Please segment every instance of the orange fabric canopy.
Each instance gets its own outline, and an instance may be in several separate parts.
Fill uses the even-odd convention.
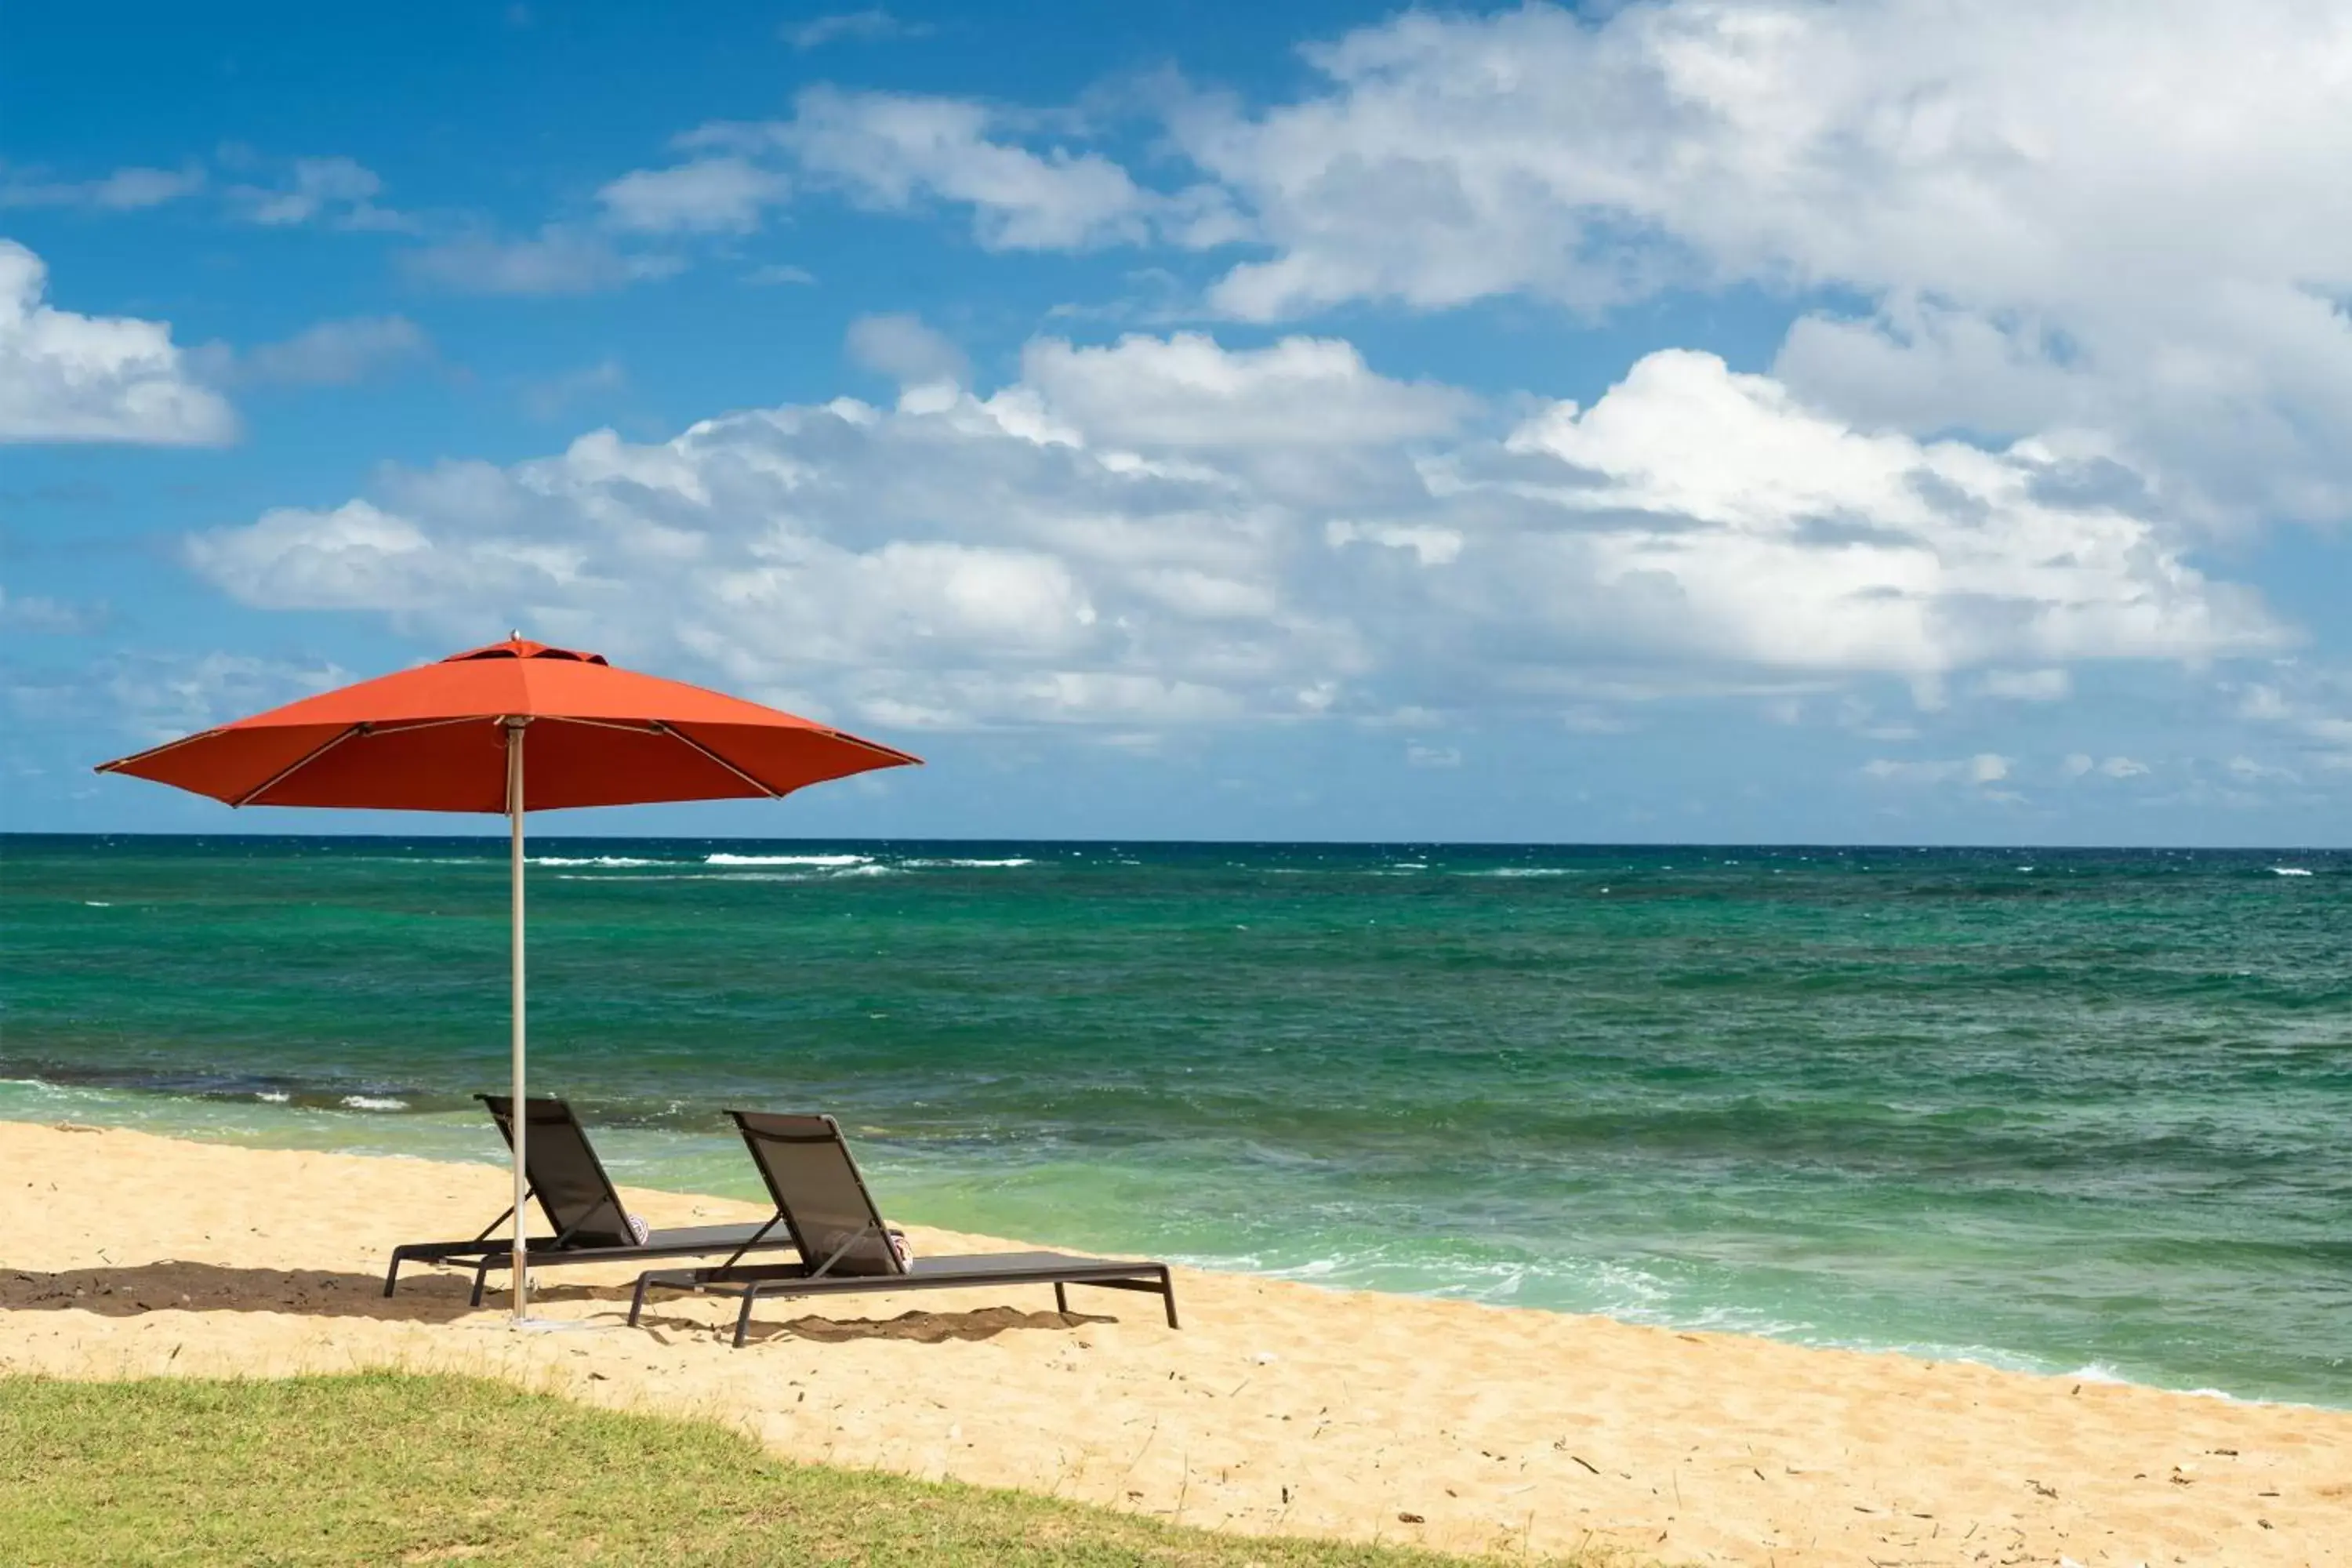
[[[882,768],[919,763],[919,758],[785,712],[689,685],[612,667],[601,655],[557,648],[518,637],[300,700],[102,765],[99,768],[175,785],[229,804],[494,813],[508,812],[506,726],[525,720],[529,756],[524,810],[786,795],[805,785]]]

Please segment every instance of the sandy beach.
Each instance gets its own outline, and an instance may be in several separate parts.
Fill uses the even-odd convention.
[[[1594,1320],[1180,1270],[1183,1330],[1167,1330],[1150,1300],[1076,1289],[1066,1319],[1045,1289],[764,1306],[752,1344],[735,1352],[716,1331],[727,1303],[671,1298],[637,1331],[622,1326],[630,1268],[547,1275],[544,1314],[587,1324],[580,1332],[513,1333],[499,1304],[469,1311],[461,1277],[420,1270],[391,1301],[379,1294],[385,1255],[396,1242],[469,1233],[501,1206],[507,1176],[496,1167],[196,1143],[121,1131],[0,1122],[0,1171],[16,1200],[0,1254],[0,1372],[77,1378],[281,1373],[389,1366],[488,1374],[596,1403],[698,1415],[740,1426],[790,1458],[1025,1488],[1219,1529],[1414,1542],[1447,1550],[1551,1552],[1608,1545],[1638,1561],[1774,1564],[2352,1564],[2352,1415]],[[632,1203],[657,1225],[753,1216],[731,1200],[631,1190]],[[916,1228],[920,1251],[1011,1249],[1022,1244]]]

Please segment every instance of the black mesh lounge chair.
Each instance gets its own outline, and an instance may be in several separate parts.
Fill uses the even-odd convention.
[[[527,1197],[535,1196],[555,1234],[529,1240],[529,1266],[534,1269],[580,1264],[729,1254],[732,1263],[750,1252],[782,1250],[793,1246],[781,1213],[762,1223],[692,1226],[652,1231],[643,1243],[636,1241],[620,1199],[579,1122],[564,1100],[535,1098],[528,1100],[530,1125],[526,1149]],[[510,1230],[499,1235],[513,1215],[511,1205],[474,1237],[464,1241],[407,1244],[394,1248],[385,1279],[384,1296],[393,1296],[402,1264],[412,1261],[473,1267],[472,1305],[480,1306],[488,1272],[508,1265],[512,1252]],[[510,1148],[513,1142],[511,1097],[479,1095]]]
[[[741,1301],[732,1343],[744,1344],[753,1306],[760,1298],[1052,1284],[1058,1309],[1067,1311],[1066,1286],[1079,1284],[1160,1294],[1170,1327],[1179,1326],[1169,1267],[1158,1261],[1108,1259],[1047,1252],[955,1256],[901,1262],[835,1119],[821,1115],[778,1115],[732,1111],[732,1115],[798,1247],[802,1260],[788,1264],[727,1264],[714,1268],[647,1271],[639,1277],[628,1320],[637,1323],[650,1289],[740,1293]]]

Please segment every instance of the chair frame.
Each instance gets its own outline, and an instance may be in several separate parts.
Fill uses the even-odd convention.
[[[741,1296],[731,1342],[739,1349],[745,1343],[754,1305],[760,1299],[883,1293],[1024,1284],[1052,1284],[1057,1310],[1068,1312],[1067,1286],[1076,1284],[1159,1295],[1169,1328],[1181,1328],[1169,1265],[1156,1260],[1119,1260],[1048,1252],[963,1255],[898,1264],[887,1243],[887,1229],[837,1121],[829,1115],[808,1119],[824,1125],[824,1135],[789,1134],[753,1126],[760,1114],[730,1110],[802,1258],[797,1263],[741,1265],[734,1258],[714,1268],[646,1270],[637,1280],[627,1321],[636,1326],[651,1290],[704,1291]],[[865,1205],[866,1221],[813,1266],[816,1253],[795,1218],[790,1199],[761,1152],[761,1139],[828,1142],[838,1151]],[[829,1271],[861,1241],[878,1237],[894,1267],[890,1271],[867,1275],[833,1275]]]
[[[527,1264],[532,1268],[725,1254],[730,1266],[751,1252],[780,1250],[797,1245],[788,1236],[771,1236],[786,1219],[781,1210],[762,1223],[680,1227],[652,1231],[644,1244],[579,1246],[572,1242],[581,1221],[549,1237],[528,1239]],[[393,1297],[403,1264],[414,1262],[473,1268],[470,1306],[481,1306],[489,1272],[511,1265],[512,1239],[493,1237],[514,1215],[511,1204],[474,1237],[467,1240],[403,1244],[393,1250],[385,1277],[383,1296]],[[567,1103],[560,1099],[534,1098],[524,1108],[552,1108],[575,1133],[615,1214],[626,1212],[585,1131]],[[511,1134],[497,1106],[511,1102],[505,1097],[478,1094],[510,1143]],[[526,1187],[525,1202],[538,1194],[535,1183]]]

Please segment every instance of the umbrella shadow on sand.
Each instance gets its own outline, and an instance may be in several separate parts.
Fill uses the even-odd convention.
[[[134,1317],[156,1310],[239,1311],[401,1321],[449,1322],[487,1310],[468,1306],[469,1278],[419,1276],[395,1297],[385,1299],[380,1276],[322,1270],[245,1268],[168,1259],[150,1263],[47,1272],[0,1267],[0,1310],[81,1310],[111,1317]],[[626,1288],[575,1286],[536,1287],[533,1296],[543,1303],[571,1300],[627,1301]]]

